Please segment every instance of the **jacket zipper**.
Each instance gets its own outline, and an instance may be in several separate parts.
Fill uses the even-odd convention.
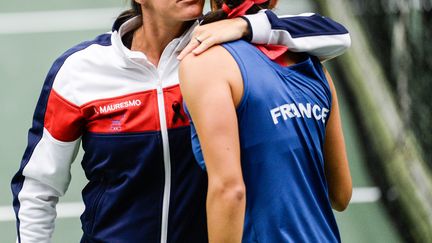
[[[171,171],[170,152],[168,135],[166,118],[164,97],[162,83],[159,81],[157,89],[157,98],[158,102],[159,118],[162,138],[163,146],[163,152],[164,168],[165,176],[164,185],[163,202],[162,209],[161,232],[161,243],[167,243],[168,225],[168,221],[170,202],[171,180]]]

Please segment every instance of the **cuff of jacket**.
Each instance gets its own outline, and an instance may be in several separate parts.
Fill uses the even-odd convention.
[[[243,16],[247,19],[250,24],[251,32],[251,42],[255,44],[268,44],[270,38],[271,32],[271,25],[265,12],[265,10],[262,10],[256,14],[248,15]]]

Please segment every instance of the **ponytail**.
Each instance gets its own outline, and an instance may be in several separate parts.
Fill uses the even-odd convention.
[[[203,16],[201,21],[200,24],[203,25],[229,18],[229,14],[227,10],[233,10],[243,4],[249,0],[215,0],[215,2],[217,10],[213,11],[210,12]],[[249,14],[254,14],[258,12],[262,9],[266,9],[267,8],[272,7],[276,4],[277,0],[269,0],[259,4],[254,4],[244,13]]]
[[[118,30],[121,25],[130,19],[134,18],[134,17],[142,15],[141,5],[133,0],[131,0],[131,9],[125,11],[120,14],[117,18],[114,24],[114,29],[117,30]],[[141,17],[139,21],[142,21]],[[141,22],[140,25],[142,24]]]

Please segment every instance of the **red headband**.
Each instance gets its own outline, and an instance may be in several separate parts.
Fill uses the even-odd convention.
[[[266,2],[269,0],[245,0],[243,3],[236,7],[232,9],[231,9],[224,3],[223,2],[222,9],[227,15],[228,13],[228,18],[234,18],[236,17],[245,15],[248,10],[255,4],[261,4]]]

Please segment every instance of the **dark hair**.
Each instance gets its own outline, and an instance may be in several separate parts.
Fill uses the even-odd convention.
[[[225,19],[229,16],[221,9],[224,3],[231,9],[232,9],[242,4],[245,0],[215,0],[216,7],[219,9],[215,11],[212,11],[203,16],[201,21],[200,24],[203,25],[207,24],[221,20]],[[271,0],[268,0],[267,2],[260,4],[259,5],[255,4],[245,13],[247,14],[253,14],[258,12],[262,9],[268,8],[270,4]]]
[[[124,23],[130,19],[135,17],[138,16],[142,15],[141,5],[133,0],[131,0],[131,9],[125,11],[120,14],[117,18],[114,24],[114,29],[118,30],[119,27]],[[141,18],[140,21],[142,21]]]

